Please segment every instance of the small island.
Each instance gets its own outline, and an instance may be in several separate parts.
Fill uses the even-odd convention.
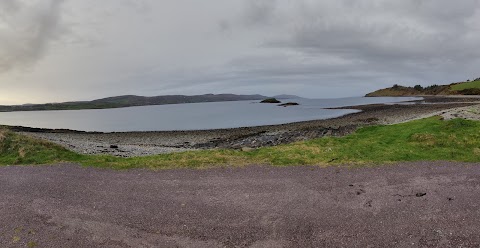
[[[280,101],[275,98],[268,98],[263,100],[259,103],[273,103],[271,104],[277,103],[281,103],[281,101]]]
[[[297,106],[301,104],[294,102],[286,102],[288,103],[279,104],[278,106],[286,107],[291,106]]]

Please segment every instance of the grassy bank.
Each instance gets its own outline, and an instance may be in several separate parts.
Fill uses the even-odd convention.
[[[396,85],[392,87],[378,90],[370,93],[366,95],[371,97],[386,96],[413,96],[436,95],[446,95],[444,96],[453,95],[480,95],[480,78],[470,81],[454,83],[447,85],[433,85],[425,87],[418,85],[411,87]]]
[[[61,162],[72,162],[90,166],[124,169],[129,168],[202,168],[221,165],[238,165],[259,164],[280,166],[305,165],[366,164],[373,164],[406,161],[440,160],[474,162],[480,162],[480,122],[458,119],[447,121],[443,121],[436,117],[401,124],[384,126],[376,126],[361,128],[354,134],[344,137],[330,137],[274,147],[263,148],[248,152],[224,150],[194,151],[145,157],[127,158],[120,158],[109,156],[96,156],[80,155],[53,144],[19,135],[6,130],[0,131],[0,165],[25,164],[49,164]]]
[[[34,164],[49,164],[67,161],[78,161],[85,158],[85,156],[69,151],[55,144],[40,140],[35,139],[14,133],[5,129],[0,129],[0,165]]]
[[[458,84],[451,86],[451,89],[455,91],[459,91],[467,89],[480,89],[480,80],[476,80],[478,81],[465,82],[465,83]]]

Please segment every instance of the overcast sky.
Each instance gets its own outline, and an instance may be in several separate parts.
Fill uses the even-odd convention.
[[[147,95],[225,93],[273,95],[283,93],[315,98],[359,96],[376,89],[398,84],[443,84],[480,77],[480,0],[256,0],[11,0],[0,0],[0,104],[36,103],[72,100],[86,100],[109,96],[128,94]]]

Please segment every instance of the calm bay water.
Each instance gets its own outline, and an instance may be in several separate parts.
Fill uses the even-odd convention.
[[[257,101],[244,101],[184,104],[149,106],[134,107],[114,109],[61,111],[40,111],[0,113],[0,124],[5,125],[57,129],[68,129],[86,131],[115,132],[134,131],[200,130],[280,124],[303,121],[333,118],[359,111],[355,110],[329,110],[325,108],[381,103],[390,103],[415,100],[422,98],[404,97],[388,97],[368,98],[359,97],[355,98],[323,99],[300,99],[290,100],[300,103],[300,106],[280,107],[275,104],[262,104]],[[289,100],[281,100],[285,103]]]

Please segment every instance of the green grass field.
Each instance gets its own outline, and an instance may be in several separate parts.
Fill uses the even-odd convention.
[[[480,89],[480,81],[473,81],[471,82],[467,82],[451,86],[451,89],[455,91],[458,91],[468,89]]]
[[[119,158],[111,156],[94,156],[77,154],[54,144],[19,135],[6,130],[0,130],[0,165],[21,165],[52,164],[62,162],[69,162],[78,163],[82,165],[118,169],[141,168],[161,169],[174,168],[206,168],[218,166],[240,166],[253,164],[278,166],[315,165],[325,166],[342,164],[355,165],[371,165],[404,161],[434,161],[439,160],[473,162],[480,162],[480,122],[458,119],[447,121],[443,121],[436,117],[394,125],[365,127],[360,129],[355,133],[344,137],[330,137],[280,146],[263,148],[248,152],[233,150],[216,150],[194,151],[144,157],[126,158]]]

